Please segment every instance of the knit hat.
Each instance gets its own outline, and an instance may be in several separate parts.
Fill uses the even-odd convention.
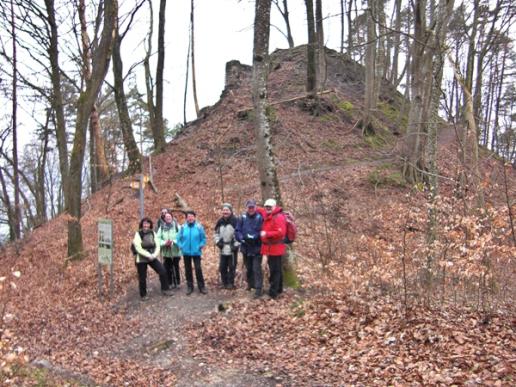
[[[227,208],[232,212],[233,212],[233,208],[231,204],[227,203],[223,203],[222,205],[222,209]]]
[[[246,208],[252,207],[256,207],[256,201],[254,199],[251,199],[247,200],[245,204]]]

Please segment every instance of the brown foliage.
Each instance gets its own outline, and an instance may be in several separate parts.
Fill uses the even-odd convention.
[[[455,180],[459,166],[452,129],[443,130],[440,143],[441,197],[439,203],[440,234],[434,247],[425,245],[427,197],[415,188],[388,183],[371,184],[368,176],[378,168],[395,173],[398,167],[390,143],[377,149],[366,144],[352,126],[359,116],[359,74],[350,70],[348,79],[335,75],[342,64],[336,57],[329,58],[328,85],[336,91],[323,96],[325,112],[317,118],[302,111],[297,101],[287,101],[304,93],[302,50],[276,52],[269,82],[271,101],[287,100],[271,108],[272,127],[279,166],[279,177],[285,206],[296,215],[300,233],[295,244],[297,266],[304,290],[287,292],[278,300],[250,301],[241,289],[232,296],[214,288],[218,280],[216,249],[209,243],[202,263],[212,299],[229,302],[227,313],[213,313],[197,308],[200,298],[173,297],[180,306],[164,317],[163,310],[174,301],[165,299],[139,306],[136,277],[129,245],[138,223],[138,198],[129,187],[130,179],[119,179],[84,201],[82,223],[86,258],[78,262],[66,261],[66,216],[55,218],[24,239],[18,256],[13,245],[2,250],[1,276],[15,285],[1,301],[6,306],[2,327],[2,366],[41,359],[87,377],[99,384],[163,385],[174,384],[179,370],[143,351],[129,349],[128,342],[152,334],[156,342],[180,332],[190,348],[175,352],[169,363],[188,356],[187,371],[196,376],[204,363],[212,369],[231,367],[286,385],[356,384],[510,384],[514,375],[514,247],[510,242],[507,211],[500,188],[502,166],[491,158],[482,165],[488,211],[482,216],[470,213],[470,198],[455,195]],[[157,193],[146,188],[146,214],[156,219],[161,207],[173,207],[176,191],[198,214],[198,218],[206,227],[209,241],[222,199],[241,209],[246,198],[259,196],[252,122],[237,114],[251,104],[247,77],[238,89],[226,90],[222,99],[191,124],[152,162]],[[110,217],[114,222],[114,297],[102,303],[98,298],[96,265],[97,219]],[[423,285],[420,276],[430,250],[436,258],[431,266],[432,282]],[[401,257],[406,227],[407,297],[404,301]],[[166,332],[162,324],[175,322],[181,326]],[[508,177],[514,198],[515,174]],[[177,322],[180,311],[191,317]],[[157,282],[152,273],[148,282]],[[343,110],[343,95],[348,105]],[[11,371],[2,374],[14,378]]]

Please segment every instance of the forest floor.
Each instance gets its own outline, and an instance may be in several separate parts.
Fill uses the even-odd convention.
[[[274,302],[252,300],[251,294],[243,289],[231,290],[220,289],[216,287],[210,288],[207,295],[200,294],[197,290],[188,297],[185,292],[185,286],[174,291],[174,297],[162,297],[156,279],[148,301],[142,302],[136,291],[128,295],[118,306],[124,309],[127,317],[136,318],[144,322],[145,328],[143,334],[130,338],[113,351],[112,356],[124,358],[132,357],[134,360],[148,363],[163,369],[169,369],[175,374],[177,386],[274,386],[277,382],[272,376],[260,374],[243,369],[221,354],[217,363],[210,364],[195,356],[185,334],[188,326],[210,319],[213,314],[224,313],[231,303],[237,300],[245,300],[249,302]],[[246,343],[242,343],[243,351]],[[264,300],[269,297],[264,296]]]

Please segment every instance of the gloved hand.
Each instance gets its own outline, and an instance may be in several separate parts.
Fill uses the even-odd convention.
[[[216,244],[219,249],[222,249],[224,245],[224,242],[222,238],[218,240]]]

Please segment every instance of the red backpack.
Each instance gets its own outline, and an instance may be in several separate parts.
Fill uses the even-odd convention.
[[[291,212],[283,211],[284,217],[285,215],[286,225],[286,234],[285,238],[284,243],[289,244],[293,243],[295,241],[297,234],[297,228],[294,217]]]

